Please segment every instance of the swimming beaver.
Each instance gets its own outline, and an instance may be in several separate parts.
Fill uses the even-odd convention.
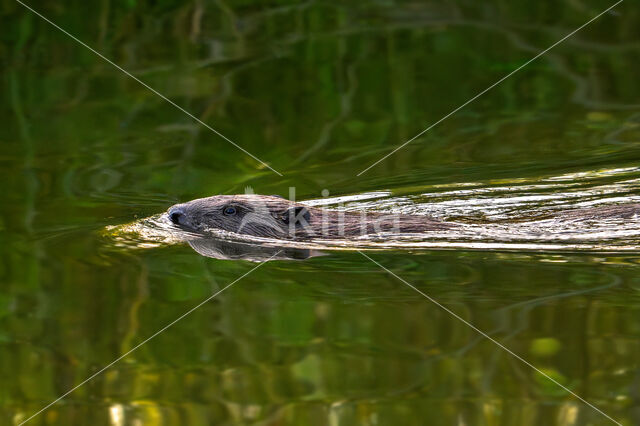
[[[456,224],[444,222],[425,216],[413,215],[333,211],[308,206],[290,201],[278,196],[271,196],[249,194],[245,195],[221,195],[198,199],[185,203],[172,206],[167,212],[170,219],[174,224],[192,231],[205,231],[209,229],[218,229],[252,236],[301,240],[315,238],[323,238],[334,239],[387,232],[402,233],[416,233],[449,229]]]
[[[222,195],[199,199],[172,206],[168,211],[168,216],[173,223],[188,230],[200,232],[210,229],[218,229],[252,236],[294,240],[306,240],[314,238],[335,239],[377,234],[384,232],[401,233],[420,233],[450,229],[462,225],[457,223],[440,221],[427,216],[419,215],[333,211],[304,205],[290,201],[278,196],[248,195]],[[571,209],[555,213],[549,218],[561,222],[569,223],[615,219],[631,219],[640,213],[640,204],[610,205]]]

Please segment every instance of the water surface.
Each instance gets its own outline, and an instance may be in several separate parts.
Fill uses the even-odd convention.
[[[374,2],[158,1],[97,2],[33,3],[33,7],[282,173],[279,177],[18,4],[1,2],[0,178],[3,200],[0,216],[0,416],[3,424],[17,424],[257,265],[253,262],[202,257],[185,244],[155,244],[144,238],[114,238],[103,230],[155,215],[174,203],[208,195],[242,193],[248,185],[257,193],[286,195],[293,185],[301,201],[369,194],[344,206],[426,213],[475,223],[524,216],[534,219],[570,207],[639,200],[640,84],[635,72],[640,54],[639,14],[630,1],[626,2],[360,177],[357,173],[609,6],[605,1]],[[362,424],[604,425],[612,422],[465,325],[355,251],[330,249],[325,256],[268,262],[28,423],[54,425]],[[384,246],[368,255],[624,425],[640,424],[640,283],[637,233],[596,239],[597,251],[573,246],[551,251],[547,240],[534,247],[471,247],[467,239],[450,246]],[[603,224],[605,233],[638,229],[638,223]],[[505,244],[503,232],[492,243]]]

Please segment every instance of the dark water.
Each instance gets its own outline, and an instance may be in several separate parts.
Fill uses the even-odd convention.
[[[465,216],[472,209],[474,219],[535,214],[540,209],[637,200],[640,152],[640,8],[627,1],[367,172],[356,174],[612,4],[604,1],[291,2],[287,1],[33,1],[31,6],[277,170],[281,178],[14,1],[0,1],[0,179],[3,198],[0,229],[0,424],[19,424],[213,294],[256,267],[257,263],[201,257],[185,244],[159,244],[140,237],[116,238],[104,230],[159,213],[174,203],[212,194],[243,193],[248,185],[257,193],[286,195],[293,186],[299,199],[318,199],[326,188],[332,197],[383,192],[384,198],[356,201],[379,209],[409,209],[417,201],[437,215]],[[597,240],[598,250],[549,250],[545,247],[384,247],[366,254],[539,369],[535,371],[355,251],[338,250],[303,261],[270,261],[26,423],[46,425],[174,425],[245,424],[268,425],[540,425],[606,425],[614,422],[548,379],[545,374],[624,425],[640,424],[640,258],[634,226],[618,222],[615,229],[624,233]]]

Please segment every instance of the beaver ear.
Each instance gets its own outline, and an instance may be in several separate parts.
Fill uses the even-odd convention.
[[[296,225],[301,224],[304,219],[306,225],[310,219],[310,213],[305,207],[297,206],[289,209],[284,213],[283,217],[283,221],[288,224],[292,223]]]

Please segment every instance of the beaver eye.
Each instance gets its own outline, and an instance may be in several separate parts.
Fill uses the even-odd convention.
[[[235,215],[237,213],[237,209],[235,207],[231,206],[226,206],[223,210],[223,214],[229,216]]]

